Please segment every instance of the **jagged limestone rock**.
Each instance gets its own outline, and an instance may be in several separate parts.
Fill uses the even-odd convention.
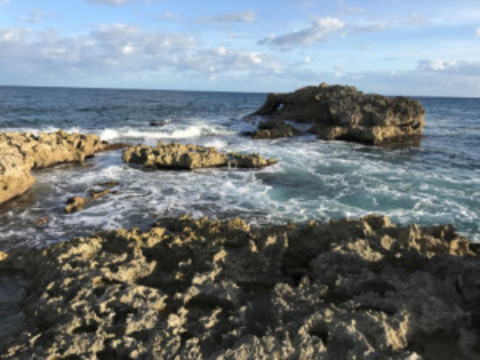
[[[311,132],[326,140],[348,140],[373,144],[380,144],[390,142],[411,140],[421,136],[424,125],[425,110],[419,102],[410,98],[400,97],[393,98],[372,94],[363,94],[354,87],[335,85],[329,86],[324,83],[320,85],[301,88],[292,93],[273,93],[269,94],[264,105],[253,114],[269,117],[273,121],[291,120],[296,122],[312,124]]]
[[[97,135],[75,134],[69,134],[61,130],[53,133],[40,133],[36,135],[29,133],[0,133],[0,203],[5,202],[27,191],[33,184],[35,180],[30,170],[39,169],[61,163],[70,162],[82,163],[87,157],[92,157],[96,152],[118,148],[119,144],[109,144],[101,141]],[[124,147],[124,143],[119,145]]]
[[[277,163],[272,159],[266,159],[258,154],[253,154],[249,155],[234,153],[222,153],[212,147],[206,147],[189,144],[185,145],[177,143],[168,143],[158,142],[157,146],[148,146],[140,145],[124,150],[123,157],[123,162],[142,164],[147,168],[166,169],[175,169],[190,170],[199,168],[232,166],[242,168],[260,168]]]
[[[328,222],[252,227],[240,219],[225,221],[203,219],[195,220],[188,217],[158,221],[149,231],[143,232],[137,229],[100,232],[89,238],[76,239],[42,249],[14,249],[0,264],[0,273],[21,271],[28,280],[26,295],[21,303],[26,319],[22,329],[0,348],[3,359],[69,358],[82,359],[128,358],[133,359],[255,359],[260,358],[291,359],[428,359],[445,360],[478,358],[479,338],[480,299],[479,256],[471,250],[469,241],[458,235],[452,226],[420,227],[416,225],[397,227],[384,216],[371,215],[358,220],[347,219]]]

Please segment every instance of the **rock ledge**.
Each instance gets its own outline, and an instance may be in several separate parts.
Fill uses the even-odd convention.
[[[93,156],[96,152],[114,149],[125,146],[121,144],[109,144],[101,141],[97,135],[75,134],[69,134],[61,130],[53,133],[40,133],[36,135],[29,133],[0,133],[0,204],[9,200],[27,191],[33,184],[35,180],[30,171],[62,163],[71,162],[83,163],[85,158]]]

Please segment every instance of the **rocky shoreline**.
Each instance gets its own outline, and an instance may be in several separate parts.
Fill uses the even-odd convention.
[[[480,246],[459,235],[452,225],[425,227],[416,225],[396,226],[385,216],[373,214],[362,218],[251,227],[242,219],[227,220],[180,218],[159,220],[147,231],[121,229],[96,233],[87,238],[77,238],[41,249],[17,248],[5,253],[0,251],[0,295],[13,288],[16,294],[0,298],[0,315],[5,314],[5,327],[0,329],[0,359],[254,359],[258,358],[293,359],[475,359],[480,357]],[[256,114],[269,117],[252,137],[271,138],[301,134],[297,127],[283,119],[311,123],[311,131],[326,139],[347,139],[375,144],[421,136],[424,109],[411,99],[391,99],[358,93],[354,88],[320,86],[300,90],[292,95],[272,95]],[[64,162],[82,162],[97,152],[126,146],[102,142],[96,135],[69,134],[61,131],[50,134],[0,134],[0,204],[30,189],[34,181],[31,171]],[[190,170],[206,167],[262,168],[277,163],[258,154],[223,153],[208,147],[159,142],[156,146],[132,145],[123,151],[123,161],[149,169]],[[72,198],[64,211],[75,212],[91,201],[116,192],[114,182],[104,182],[86,192],[89,196]],[[311,120],[309,110],[318,114],[319,106],[329,117]],[[353,105],[338,100],[349,96],[355,100]],[[306,106],[314,95],[320,104]]]
[[[226,221],[184,218],[160,220],[147,232],[123,229],[98,233],[89,238],[75,239],[41,249],[17,249],[1,256],[0,273],[22,274],[29,281],[20,307],[25,315],[25,324],[2,346],[2,359],[250,359],[255,358],[302,359],[320,358],[339,359],[473,359],[479,356],[480,302],[478,246],[457,234],[452,226],[420,227],[416,225],[397,227],[384,216],[370,215],[358,220],[347,219],[325,223],[309,222],[303,225],[291,223],[280,226],[250,227],[241,219]]]
[[[83,163],[86,158],[91,157],[97,152],[122,148],[125,144],[111,144],[101,141],[97,135],[77,134],[69,134],[61,130],[53,133],[40,133],[36,135],[29,133],[0,133],[0,204],[5,202],[27,191],[36,182],[30,171],[64,163]]]
[[[354,87],[322,84],[318,86],[310,86],[299,89],[291,93],[273,93],[269,94],[263,106],[250,116],[259,116],[269,119],[260,123],[257,131],[250,135],[254,138],[270,138],[287,137],[295,135],[295,127],[284,122],[288,120],[301,124],[312,124],[309,132],[325,140],[345,140],[377,145],[394,142],[400,142],[411,141],[421,136],[424,125],[425,110],[419,102],[409,98],[401,97],[391,98],[384,96],[372,94],[363,94]]]

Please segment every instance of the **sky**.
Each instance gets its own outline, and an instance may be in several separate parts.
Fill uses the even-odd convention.
[[[411,95],[480,97],[480,0],[472,0],[238,0],[0,0],[0,85],[19,85],[194,90],[223,91],[274,92],[292,91],[303,86],[322,83],[352,85],[363,91],[392,95]]]

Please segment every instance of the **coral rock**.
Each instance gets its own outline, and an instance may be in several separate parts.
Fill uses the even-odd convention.
[[[152,147],[148,146],[140,145],[126,149],[123,154],[123,161],[127,163],[132,163],[143,164],[146,168],[169,169],[177,169],[190,170],[198,168],[217,167],[231,166],[245,168],[260,168],[277,163],[272,159],[265,159],[259,154],[248,155],[235,153],[222,153],[211,147],[206,147],[189,144],[185,145],[177,143],[166,143],[158,142],[157,146]]]
[[[457,234],[451,226],[420,227],[416,226],[396,227],[385,216],[371,215],[358,220],[346,219],[323,224],[312,221],[304,225],[250,227],[240,219],[226,221],[184,218],[159,220],[150,231],[124,230],[101,232],[88,239],[76,239],[42,249],[16,249],[0,263],[0,271],[21,271],[28,280],[28,290],[20,304],[25,314],[23,329],[0,348],[3,359],[67,358],[72,359],[246,359],[268,358],[283,359],[472,359],[478,358],[480,303],[479,257],[471,251],[469,242]]]
[[[109,150],[112,145],[100,141],[99,137],[95,135],[73,134],[69,134],[63,131],[58,131],[54,133],[40,133],[36,135],[29,133],[0,133],[0,203],[5,202],[27,191],[33,184],[35,180],[30,171],[61,163],[70,162],[82,163],[88,157],[92,157],[97,151]]]

